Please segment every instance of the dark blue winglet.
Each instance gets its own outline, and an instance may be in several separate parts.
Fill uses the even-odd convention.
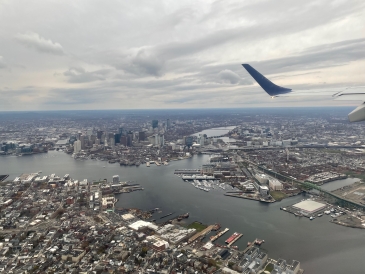
[[[252,67],[248,64],[242,64],[242,65],[248,72],[257,82],[270,96],[276,96],[282,94],[288,93],[292,91],[292,89],[281,87],[276,85],[269,80]]]

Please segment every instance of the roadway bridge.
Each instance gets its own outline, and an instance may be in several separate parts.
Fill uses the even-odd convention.
[[[365,147],[361,146],[325,146],[321,145],[313,146],[305,146],[301,145],[303,146],[297,146],[277,147],[265,147],[261,146],[253,147],[233,147],[235,148],[230,147],[229,150],[242,150],[246,151],[259,150],[282,150],[286,148],[290,149],[301,148],[317,148],[336,149],[334,148],[341,149],[365,149]]]
[[[319,191],[328,197],[334,198],[342,207],[351,207],[363,210],[365,210],[365,206],[364,204],[360,204],[342,197],[335,194],[329,191],[325,190],[320,187],[316,185],[311,183],[298,180],[293,177],[289,177],[276,172],[272,170],[266,168],[260,165],[258,165],[250,161],[246,160],[245,161],[252,165],[257,167],[260,170],[267,174],[275,177],[284,181],[291,181],[303,187],[310,189],[315,189]]]

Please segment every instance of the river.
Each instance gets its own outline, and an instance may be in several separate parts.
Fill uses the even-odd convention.
[[[235,126],[229,126],[225,127],[220,127],[208,129],[202,131],[194,134],[191,136],[197,136],[197,137],[201,134],[206,134],[208,138],[209,137],[217,137],[223,141],[227,143],[228,142],[236,142],[236,139],[231,138],[227,137],[218,137],[227,134],[230,130],[232,130],[237,127]]]
[[[117,164],[110,164],[106,162],[89,160],[75,160],[63,152],[51,151],[47,153],[23,157],[7,156],[0,157],[0,174],[9,174],[11,180],[22,173],[36,172],[42,170],[44,175],[54,173],[60,176],[68,173],[73,179],[82,179],[97,180],[104,177],[111,181],[113,175],[119,175],[121,179],[125,181],[130,180],[140,184],[145,190],[131,193],[118,195],[117,207],[135,207],[143,209],[161,208],[162,215],[172,212],[178,214],[190,212],[189,222],[197,220],[206,224],[221,223],[222,227],[230,227],[230,232],[219,240],[220,244],[231,234],[236,231],[244,234],[237,244],[240,248],[244,248],[247,242],[257,238],[265,239],[265,243],[262,247],[269,252],[269,256],[275,259],[281,258],[299,260],[306,273],[362,273],[365,268],[363,257],[365,245],[365,230],[348,228],[330,223],[327,215],[312,221],[306,218],[300,218],[280,210],[282,206],[288,206],[300,201],[304,196],[294,197],[269,205],[258,202],[224,196],[221,189],[208,192],[200,191],[173,174],[175,169],[198,168],[209,161],[209,155],[199,155],[185,160],[171,162],[169,166],[157,166],[121,167]],[[338,187],[348,184],[350,179],[325,184],[326,189],[334,183]]]

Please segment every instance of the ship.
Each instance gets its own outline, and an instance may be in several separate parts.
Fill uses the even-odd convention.
[[[259,245],[259,246],[266,241],[258,239],[256,239],[254,243],[255,245]]]
[[[180,221],[185,218],[188,218],[189,217],[189,213],[185,213],[187,214],[183,214],[179,216],[178,216],[177,220]]]
[[[235,238],[239,236],[239,233],[236,232],[226,240],[225,243],[228,244],[235,240]]]
[[[216,231],[220,229],[221,227],[222,226],[218,223],[216,223],[212,229],[214,231]]]

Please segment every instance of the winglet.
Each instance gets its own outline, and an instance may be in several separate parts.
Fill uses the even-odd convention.
[[[264,90],[271,96],[275,96],[291,92],[292,90],[288,88],[278,86],[273,83],[260,73],[251,66],[248,64],[242,64],[242,65],[248,72]]]

